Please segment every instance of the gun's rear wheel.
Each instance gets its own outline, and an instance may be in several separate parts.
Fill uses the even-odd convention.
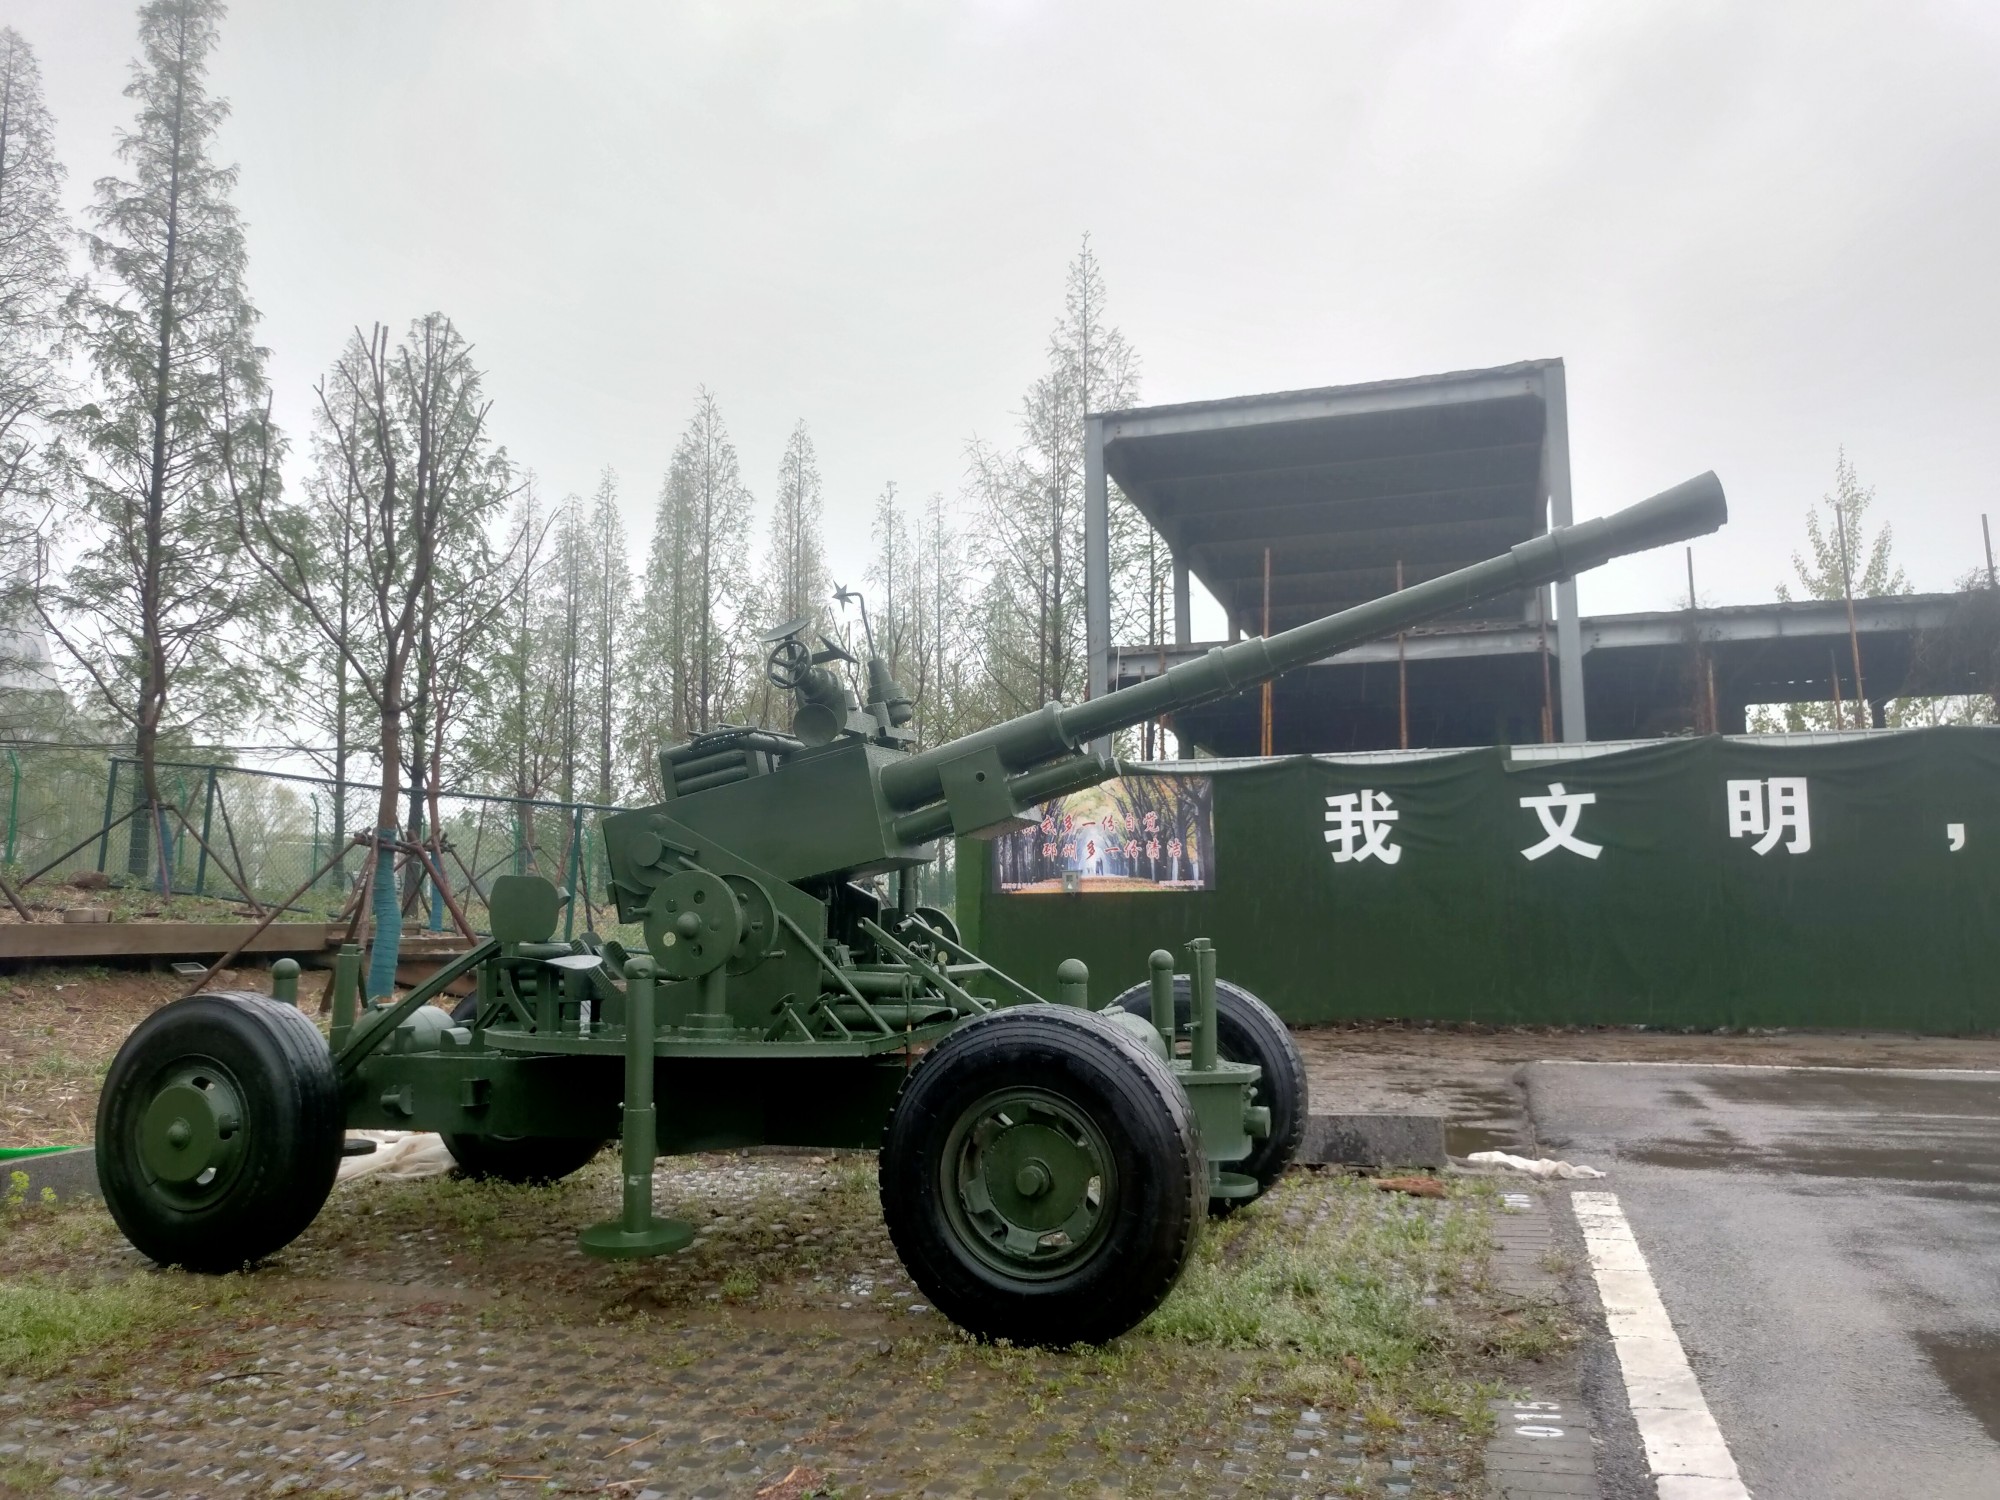
[[[602,1138],[519,1136],[443,1132],[442,1138],[463,1176],[521,1185],[540,1185],[557,1181],[583,1168],[602,1150],[607,1141]],[[472,1025],[479,1007],[476,994],[460,1001],[451,1012],[454,1025]]]
[[[888,1123],[879,1165],[884,1218],[900,1257],[921,1290],[941,1312],[975,1335],[1043,1346],[1105,1341],[1129,1330],[1160,1304],[1181,1274],[1199,1228],[1206,1173],[1196,1125],[1185,1094],[1160,1059],[1086,1013],[1046,1006],[1023,1006],[981,1017],[943,1039],[911,1071]]]
[[[285,1246],[309,1225],[331,1192],[341,1153],[345,1113],[328,1044],[313,1023],[293,1007],[253,993],[225,992],[191,996],[169,1004],[143,1021],[122,1045],[107,1074],[98,1109],[96,1159],[101,1189],[114,1219],[135,1247],[155,1261],[205,1272],[234,1271]]]
[[[1230,1169],[1257,1181],[1259,1195],[1268,1190],[1294,1158],[1302,1141],[1309,1108],[1307,1080],[1300,1052],[1285,1023],[1256,995],[1230,981],[1217,980],[1217,1052],[1223,1060],[1257,1065],[1261,1075],[1251,1094],[1251,1103],[1271,1110],[1271,1133],[1255,1141],[1250,1155]],[[1174,986],[1177,1034],[1186,1035],[1191,1025],[1191,984],[1188,975],[1175,975]],[[1111,1005],[1141,1016],[1150,1016],[1150,987],[1141,983],[1115,997]],[[1211,1199],[1209,1210],[1220,1217],[1255,1199]]]

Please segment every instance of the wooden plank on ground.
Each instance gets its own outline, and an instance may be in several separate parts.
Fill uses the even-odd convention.
[[[254,923],[113,922],[94,924],[18,923],[0,924],[0,959],[79,959],[125,957],[196,957],[221,955],[252,934]],[[328,924],[312,922],[285,922],[268,925],[244,950],[253,953],[305,954],[322,952],[328,945]]]

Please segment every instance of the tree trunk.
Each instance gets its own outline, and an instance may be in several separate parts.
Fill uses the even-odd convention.
[[[374,931],[365,993],[371,998],[393,996],[402,925],[401,906],[394,878],[394,850],[399,810],[398,773],[401,767],[401,724],[395,689],[385,695],[381,734],[382,783],[376,818],[377,845],[372,888]]]

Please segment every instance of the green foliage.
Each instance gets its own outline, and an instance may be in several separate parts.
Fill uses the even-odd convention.
[[[1837,453],[1835,490],[1808,509],[1806,516],[1807,552],[1793,552],[1792,563],[1802,598],[1838,601],[1849,596],[1850,581],[1853,598],[1913,593],[1904,571],[1892,563],[1892,528],[1885,522],[1871,538],[1866,533],[1866,516],[1876,497],[1872,486],[1864,487],[1843,448]],[[1781,602],[1795,598],[1788,584],[1780,583],[1776,591]]]
[[[39,67],[31,46],[10,26],[0,29],[0,618],[10,625],[32,618],[31,586],[37,527],[50,496],[56,465],[49,418],[67,392],[53,349],[68,271],[66,246],[69,233],[59,198],[64,172],[53,151],[53,123],[43,100]],[[0,669],[22,665],[20,652],[0,651]]]
[[[694,413],[677,446],[659,497],[637,615],[629,633],[633,678],[645,688],[634,708],[640,735],[633,748],[636,778],[645,786],[656,780],[650,757],[659,748],[740,713],[755,623],[745,617],[748,598],[747,541],[752,501],[714,394],[705,387],[698,390]]]
[[[0,1375],[41,1377],[56,1373],[75,1358],[129,1344],[184,1317],[195,1307],[173,1278],[133,1277],[109,1283],[73,1285],[41,1277],[0,1283]]]
[[[1088,236],[1068,272],[1064,310],[1050,336],[1045,371],[1025,392],[1019,442],[1010,449],[975,441],[970,450],[973,496],[981,516],[976,555],[987,574],[981,601],[981,642],[987,676],[998,696],[991,713],[996,721],[1056,698],[1079,702],[1087,691],[1083,418],[1088,413],[1130,407],[1138,395],[1138,359],[1120,331],[1106,323],[1106,287]],[[1113,523],[1113,576],[1124,584],[1144,525],[1120,496]],[[1125,622],[1119,606],[1114,606],[1114,630]]]
[[[1865,521],[1876,496],[1872,486],[1864,486],[1843,448],[1837,454],[1834,490],[1807,509],[1806,517],[1807,546],[1791,556],[1798,594],[1790,583],[1778,583],[1775,594],[1782,603],[1798,598],[1834,601],[1891,595],[1914,592],[1910,582],[1892,558],[1892,529],[1886,522],[1870,536]],[[1831,669],[1839,674],[1844,702],[1838,711],[1832,703],[1805,702],[1761,707],[1752,712],[1749,728],[1757,733],[1796,732],[1868,727],[1867,704],[1856,700],[1850,653],[1844,644],[1837,649]],[[1923,722],[1924,704],[1935,710],[1936,700],[1904,700],[1892,706],[1887,717],[1894,723],[1910,713],[1912,723]]]
[[[100,179],[85,238],[94,275],[71,299],[76,338],[93,377],[93,395],[66,419],[79,450],[73,524],[82,547],[50,597],[45,619],[102,708],[133,735],[149,795],[160,738],[221,730],[253,707],[257,674],[244,670],[274,601],[255,570],[243,564],[229,494],[272,489],[280,440],[265,415],[264,351],[254,343],[257,314],[245,289],[246,261],[241,227],[230,199],[236,169],[216,164],[210,151],[228,107],[202,84],[223,9],[218,0],[152,0],[140,9],[140,55],[125,93],[138,106],[135,126],[121,135],[118,154],[129,175]]]

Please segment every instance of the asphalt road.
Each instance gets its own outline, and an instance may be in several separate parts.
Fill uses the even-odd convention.
[[[1758,1500],[1993,1500],[2000,1495],[2000,1073],[1536,1063],[1526,1071],[1529,1104],[1541,1152],[1606,1168],[1609,1180],[1578,1185],[1616,1192],[1743,1480]],[[1600,1412],[1603,1430],[1630,1430],[1629,1416]]]

